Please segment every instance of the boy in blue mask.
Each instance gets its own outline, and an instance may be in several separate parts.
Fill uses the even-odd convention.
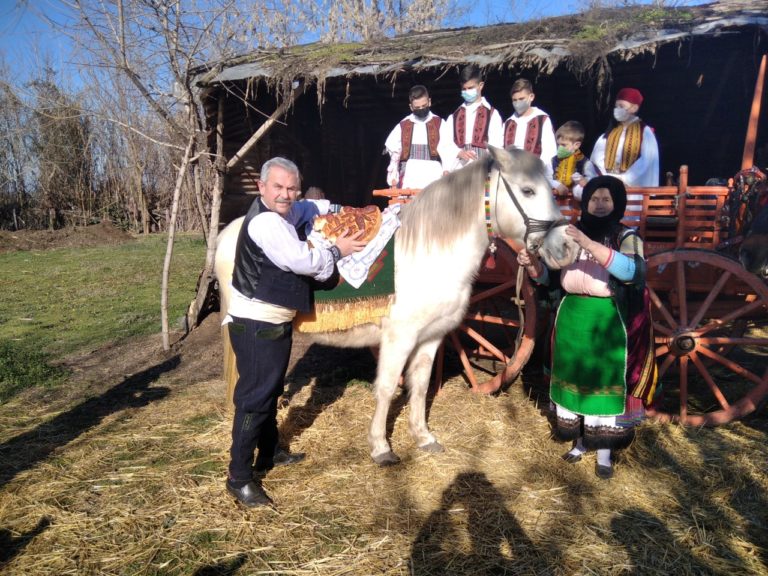
[[[593,164],[580,150],[585,134],[585,130],[582,124],[576,121],[567,121],[556,132],[557,151],[547,164],[547,169],[555,194],[562,197],[572,194],[577,200],[581,198],[583,188],[590,179],[596,177],[598,174]]]
[[[504,123],[504,148],[513,147],[525,150],[541,158],[544,163],[548,164],[557,151],[555,136],[551,119],[544,111],[532,105],[535,98],[532,82],[524,78],[518,78],[513,84],[510,91],[514,112]]]
[[[444,172],[449,172],[457,169],[476,159],[487,150],[488,145],[503,147],[503,136],[501,115],[481,96],[484,84],[480,70],[476,65],[471,64],[462,69],[459,78],[463,103],[442,124],[438,149]]]

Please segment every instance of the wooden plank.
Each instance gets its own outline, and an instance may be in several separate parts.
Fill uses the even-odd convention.
[[[767,55],[764,54],[762,57],[753,97],[749,121],[743,153],[741,169],[746,170],[750,168],[754,165],[754,154],[763,92],[763,88],[765,81],[766,61]]]
[[[297,88],[293,89],[288,98],[281,103],[273,113],[235,154],[231,157],[226,166],[228,170],[237,165],[259,141],[287,111],[293,103],[296,97],[303,92],[305,84],[301,83]]]

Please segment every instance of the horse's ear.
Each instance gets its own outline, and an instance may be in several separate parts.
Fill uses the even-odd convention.
[[[505,172],[510,172],[512,164],[512,156],[507,150],[490,145],[489,144],[488,150],[494,165],[499,168],[500,171]]]

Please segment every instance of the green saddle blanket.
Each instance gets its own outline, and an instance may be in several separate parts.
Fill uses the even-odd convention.
[[[321,333],[344,330],[367,323],[380,324],[382,317],[387,316],[394,298],[394,275],[395,265],[393,236],[371,266],[366,281],[357,289],[339,277],[339,282],[333,289],[315,291],[315,306],[313,312],[297,315],[294,324],[296,330],[303,333]]]

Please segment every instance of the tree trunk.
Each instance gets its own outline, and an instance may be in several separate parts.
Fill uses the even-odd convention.
[[[218,112],[216,132],[216,152],[214,188],[211,201],[211,210],[208,241],[204,268],[198,281],[197,293],[195,298],[190,305],[187,314],[187,324],[190,329],[198,324],[200,312],[214,282],[213,270],[217,237],[218,233],[220,209],[227,163],[224,157],[223,144],[224,97],[220,97],[218,104]]]
[[[180,195],[190,157],[195,143],[194,133],[189,139],[177,177],[173,195],[170,216],[167,224],[168,228],[168,237],[166,253],[163,266],[161,296],[161,312],[162,340],[163,348],[166,352],[170,349],[168,311],[168,285],[175,233],[175,223],[177,215]]]
[[[208,223],[206,217],[203,199],[201,178],[200,171],[201,171],[199,162],[196,162],[194,166],[194,186],[196,207],[200,218],[201,226],[207,246],[216,238],[210,238]]]

